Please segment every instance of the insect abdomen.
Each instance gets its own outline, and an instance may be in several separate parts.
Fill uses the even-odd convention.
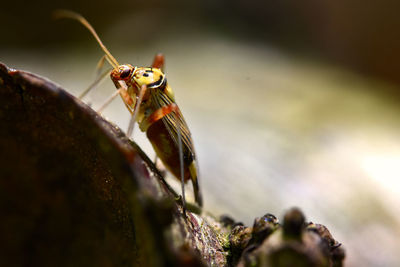
[[[162,120],[159,120],[149,126],[146,133],[157,155],[162,161],[167,168],[173,173],[175,177],[180,177],[180,171],[179,150],[178,146],[177,146]],[[191,179],[191,175],[190,171],[188,167],[194,160],[193,156],[190,152],[188,148],[183,144],[182,149],[183,149],[184,163],[184,174],[185,181]]]

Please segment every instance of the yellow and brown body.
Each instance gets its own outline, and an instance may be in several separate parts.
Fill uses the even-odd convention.
[[[198,183],[198,172],[196,166],[196,158],[193,143],[189,129],[178,107],[175,102],[173,91],[168,84],[164,74],[159,68],[150,68],[134,67],[130,65],[121,65],[119,69],[111,73],[111,77],[117,86],[118,81],[123,80],[126,84],[128,89],[128,93],[132,100],[131,103],[124,102],[132,112],[137,104],[140,105],[136,119],[141,131],[145,132],[157,155],[166,167],[174,176],[180,180],[180,169],[178,127],[180,131],[182,145],[184,181],[191,180],[193,185],[195,200],[201,207],[202,199]],[[144,84],[147,88],[140,103],[137,99]]]
[[[156,55],[151,68],[139,67],[135,67],[129,64],[121,65],[117,61],[108,50],[102,42],[94,29],[86,19],[79,14],[68,10],[60,10],[54,15],[58,18],[70,18],[78,21],[89,30],[95,38],[105,54],[99,62],[98,67],[103,65],[104,60],[107,60],[113,68],[110,74],[112,80],[117,88],[117,93],[110,98],[110,102],[118,93],[122,98],[125,105],[132,114],[132,119],[127,132],[128,136],[132,133],[135,120],[138,123],[141,130],[146,133],[157,155],[168,169],[179,179],[184,182],[191,180],[193,184],[195,200],[202,207],[202,199],[198,183],[198,172],[196,166],[196,159],[190,132],[178,107],[175,102],[173,91],[168,85],[164,74],[161,69],[164,64],[164,58],[162,54]],[[95,87],[97,81],[91,86],[81,95],[82,97]],[[182,185],[182,191],[183,203],[185,206],[185,199],[184,188]],[[109,101],[99,109],[102,110]]]

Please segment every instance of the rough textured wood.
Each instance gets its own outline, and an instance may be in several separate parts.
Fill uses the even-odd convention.
[[[218,220],[208,215],[189,212],[184,216],[176,194],[162,180],[158,171],[136,144],[129,140],[118,128],[106,121],[89,107],[49,81],[29,73],[9,69],[0,63],[0,206],[1,210],[0,233],[0,266],[183,266],[223,266],[260,264],[264,266],[292,266],[285,264],[298,257],[314,266],[340,266],[344,257],[343,251],[323,226],[305,224],[301,212],[291,214],[282,227],[274,216],[268,214],[256,220],[253,227],[245,227],[226,217]],[[293,214],[297,214],[298,220],[293,220]]]

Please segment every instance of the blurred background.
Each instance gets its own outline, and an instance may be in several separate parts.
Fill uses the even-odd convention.
[[[257,0],[149,1],[123,0],[113,3],[101,0],[94,4],[76,0],[59,2],[39,0],[26,3],[3,2],[0,9],[0,61],[11,67],[30,71],[48,78],[77,95],[94,80],[96,65],[103,53],[85,28],[70,20],[52,21],[51,12],[57,8],[68,8],[83,14],[93,25],[106,45],[120,63],[149,66],[156,52],[165,53],[167,77],[192,132],[200,164],[201,184],[205,200],[205,209],[216,215],[227,214],[248,225],[252,224],[253,218],[269,212],[281,218],[285,210],[296,205],[306,213],[307,220],[326,225],[335,237],[346,249],[346,266],[400,266],[400,197],[400,48],[400,21],[398,17],[400,2],[388,0],[380,1],[367,0],[331,1],[309,0],[299,1]],[[128,128],[129,114],[119,99],[104,111],[104,116],[124,129]],[[97,109],[115,89],[108,79],[99,89],[83,100]],[[143,134],[135,131],[135,139],[152,158],[154,152]]]

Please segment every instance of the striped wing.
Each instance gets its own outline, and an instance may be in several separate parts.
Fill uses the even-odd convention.
[[[191,158],[195,161],[195,155],[194,148],[190,132],[182,114],[179,109],[179,115],[172,113],[168,114],[162,118],[162,120],[174,142],[178,147],[178,135],[177,130],[179,125],[182,141],[183,153],[186,159]],[[165,94],[161,88],[155,88],[151,90],[151,100],[154,105],[157,109],[170,104],[175,103],[167,94]]]

